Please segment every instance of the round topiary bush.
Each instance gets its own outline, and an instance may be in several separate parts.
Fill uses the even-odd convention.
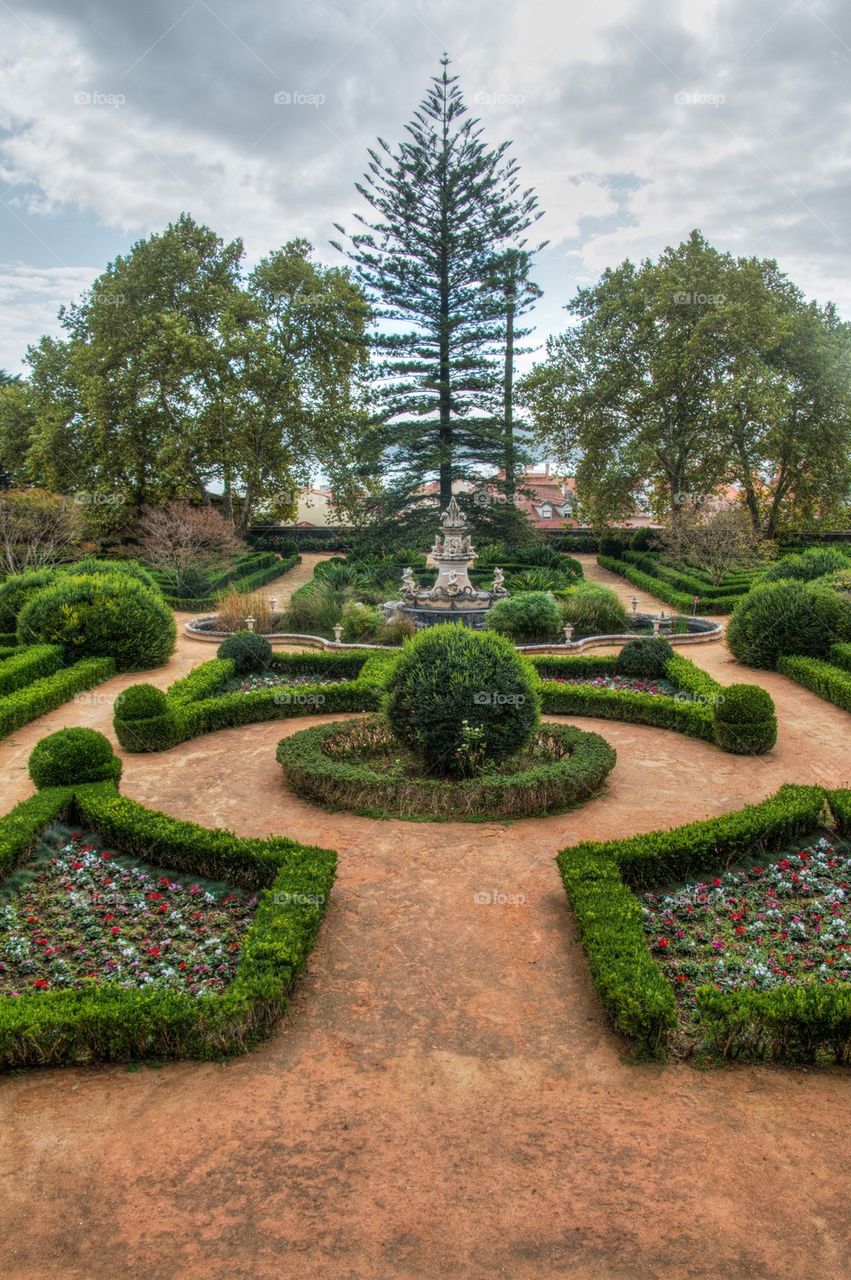
[[[67,728],[54,733],[39,741],[29,756],[28,767],[30,777],[37,789],[49,787],[98,782],[108,780],[118,781],[121,775],[121,763],[108,740],[103,734],[87,728]]]
[[[725,688],[715,705],[714,716],[716,742],[723,750],[734,753],[753,755],[765,753],[775,745],[777,734],[777,724],[773,700],[767,691],[756,685],[738,684]]]
[[[533,591],[520,593],[501,600],[490,609],[486,616],[485,628],[508,637],[516,643],[544,643],[559,639],[562,623],[560,607],[549,592]]]
[[[135,752],[163,750],[175,744],[178,739],[174,714],[163,691],[149,684],[141,683],[130,687],[118,695],[114,703],[113,726],[119,742],[124,749]]]
[[[233,660],[236,675],[262,671],[269,667],[273,653],[271,644],[265,636],[243,629],[234,633],[221,643],[217,650],[217,658]]]
[[[539,682],[532,666],[517,653],[508,639],[492,632],[476,632],[462,625],[444,624],[421,631],[404,647],[388,683],[387,717],[394,735],[421,760],[426,771],[436,776],[467,777],[518,752],[526,744],[539,721]]]
[[[10,576],[0,587],[0,632],[14,632],[17,626],[18,618],[23,608],[35,594],[57,580],[61,572],[57,567],[49,567]]]
[[[745,665],[773,670],[780,655],[796,655],[821,658],[828,657],[831,644],[851,640],[851,604],[846,598],[822,585],[793,581],[757,585],[736,607],[727,628],[727,644],[734,656]]]
[[[119,671],[149,668],[163,664],[173,652],[176,640],[176,627],[171,611],[157,593],[130,576],[99,575],[77,576],[62,575],[31,598],[19,615],[17,632],[20,642],[25,644],[48,643],[62,645],[71,660],[99,656],[112,656]]]
[[[619,675],[630,677],[658,679],[665,676],[668,662],[674,655],[673,648],[663,636],[637,638],[625,645],[617,658],[616,669]]]

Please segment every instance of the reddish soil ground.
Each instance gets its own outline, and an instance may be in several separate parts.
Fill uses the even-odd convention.
[[[781,728],[777,749],[762,759],[739,758],[668,731],[577,719],[604,734],[619,753],[606,793],[573,813],[506,826],[383,822],[319,812],[286,792],[273,758],[277,740],[315,720],[244,727],[191,741],[164,755],[125,757],[124,792],[171,814],[252,834],[279,832],[339,850],[340,875],[318,943],[284,1021],[265,1047],[233,1063],[35,1072],[0,1078],[1,1273],[10,1280],[192,1280],[212,1277],[323,1280],[470,1280],[562,1276],[578,1280],[783,1280],[847,1276],[851,1259],[847,1204],[851,1078],[846,1071],[743,1067],[701,1071],[686,1065],[632,1065],[602,1016],[552,858],[579,838],[628,834],[732,810],[770,793],[785,780],[849,785],[849,716],[779,676],[742,671],[716,642],[687,651],[725,684],[743,678],[765,684],[777,702]],[[0,743],[5,772],[4,808],[30,791],[24,761],[35,740],[61,725],[85,722],[111,735],[111,701],[135,676],[116,679]],[[209,647],[183,639],[171,664],[151,677],[163,686],[211,654]],[[586,560],[587,572],[631,597],[633,590]],[[291,587],[310,573],[314,557],[307,558]]]

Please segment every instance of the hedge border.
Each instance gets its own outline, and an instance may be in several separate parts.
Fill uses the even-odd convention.
[[[648,948],[642,925],[641,905],[633,890],[655,888],[701,871],[711,872],[753,853],[769,853],[820,829],[826,801],[831,807],[842,835],[851,835],[851,791],[825,792],[821,787],[786,785],[765,801],[724,816],[621,840],[581,843],[560,852],[557,862],[598,994],[617,1029],[634,1040],[640,1053],[658,1058],[666,1056],[678,1016],[674,990]],[[791,987],[765,992],[719,992],[709,985],[697,989],[697,1013],[716,1056],[814,1060],[819,1051],[829,1050],[841,1062],[851,1061],[851,983],[819,988]]]
[[[635,586],[664,601],[681,612],[688,613],[694,609],[694,594],[699,595],[699,609],[701,614],[730,614],[747,592],[740,595],[721,598],[696,592],[689,594],[677,590],[660,578],[653,576],[618,558],[601,554],[597,556],[597,561],[600,566],[624,578]]]
[[[497,821],[560,811],[587,800],[599,790],[616,763],[616,752],[600,735],[568,725],[542,725],[535,733],[536,739],[553,739],[562,747],[572,749],[569,756],[513,774],[489,774],[459,781],[430,778],[396,778],[366,764],[331,757],[323,750],[329,739],[370,730],[370,722],[336,722],[299,731],[279,742],[275,757],[291,790],[315,802],[374,817],[464,821]]]
[[[33,683],[37,679],[54,674],[63,664],[63,651],[61,646],[55,645],[43,644],[19,647],[17,651],[7,656],[0,649],[0,698]]]
[[[0,1067],[5,1069],[147,1059],[210,1058],[245,1052],[268,1034],[286,1006],[289,990],[314,943],[334,878],[336,853],[281,837],[245,840],[224,829],[209,829],[174,819],[120,796],[114,782],[45,789],[0,819],[0,872],[5,874],[26,859],[48,824],[62,818],[95,828],[106,842],[167,867],[262,890],[258,908],[244,939],[235,977],[224,991],[198,999],[182,992],[114,989],[59,991],[0,998]]]
[[[275,558],[274,562],[251,573],[240,576],[230,571],[213,581],[217,591],[232,587],[244,593],[256,590],[285,575],[301,562],[301,556],[296,554],[287,557]],[[166,585],[159,583],[165,601],[174,611],[197,612],[214,609],[218,602],[218,595],[196,598],[187,598],[169,594]],[[271,555],[275,553],[260,552],[256,555]]]
[[[829,662],[820,659],[790,655],[781,655],[777,661],[776,670],[780,673],[846,712],[851,712],[851,672]]]
[[[302,653],[296,654],[272,654],[269,670],[309,671],[318,669],[355,676],[339,683],[274,687],[250,693],[220,694],[220,690],[234,676],[234,663],[228,659],[215,659],[200,666],[166,690],[166,714],[142,720],[123,719],[118,705],[113,717],[113,727],[121,747],[130,752],[166,750],[180,742],[208,733],[245,724],[284,719],[306,715],[375,711],[381,707],[386,660],[383,656],[349,651],[343,654]],[[392,661],[396,655],[386,655]]]
[[[671,587],[686,594],[702,596],[704,593],[720,600],[730,597],[739,597],[748,591],[753,583],[758,580],[756,574],[736,577],[732,579],[726,578],[719,584],[713,584],[695,571],[689,572],[674,565],[669,565],[648,552],[627,551],[620,558],[652,577],[659,577]]]
[[[81,660],[69,667],[60,669],[0,698],[0,739],[36,718],[59,707],[75,695],[108,679],[116,673],[114,660],[106,656]]]

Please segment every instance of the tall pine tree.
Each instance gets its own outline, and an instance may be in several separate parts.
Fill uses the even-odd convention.
[[[449,59],[443,56],[440,72],[406,129],[407,136],[395,150],[381,138],[358,190],[374,212],[357,218],[363,229],[349,236],[348,257],[381,318],[391,326],[377,336],[376,399],[380,406],[380,440],[385,462],[400,491],[411,491],[429,475],[439,475],[441,508],[451,501],[453,481],[466,477],[478,464],[504,465],[504,435],[493,413],[493,390],[497,358],[505,335],[505,295],[492,276],[494,256],[510,248],[524,249],[524,234],[540,215],[533,192],[520,187],[516,162],[507,157],[508,141],[493,149],[482,140],[483,128],[468,112],[455,76],[448,73]]]

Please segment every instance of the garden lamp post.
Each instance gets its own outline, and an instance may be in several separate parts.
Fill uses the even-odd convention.
[[[638,604],[638,598],[634,595],[631,599],[631,604],[633,616],[635,615],[637,610]]]
[[[660,618],[654,617],[652,621],[653,629],[653,636],[659,636],[660,632]]]
[[[252,632],[254,631],[256,623],[256,619],[253,615],[249,615],[244,619],[247,629]]]
[[[273,596],[269,596],[268,599],[269,606],[272,613],[276,612],[277,601],[277,597]]]
[[[338,623],[333,626],[334,638],[336,644],[341,644],[342,629],[342,625]]]

